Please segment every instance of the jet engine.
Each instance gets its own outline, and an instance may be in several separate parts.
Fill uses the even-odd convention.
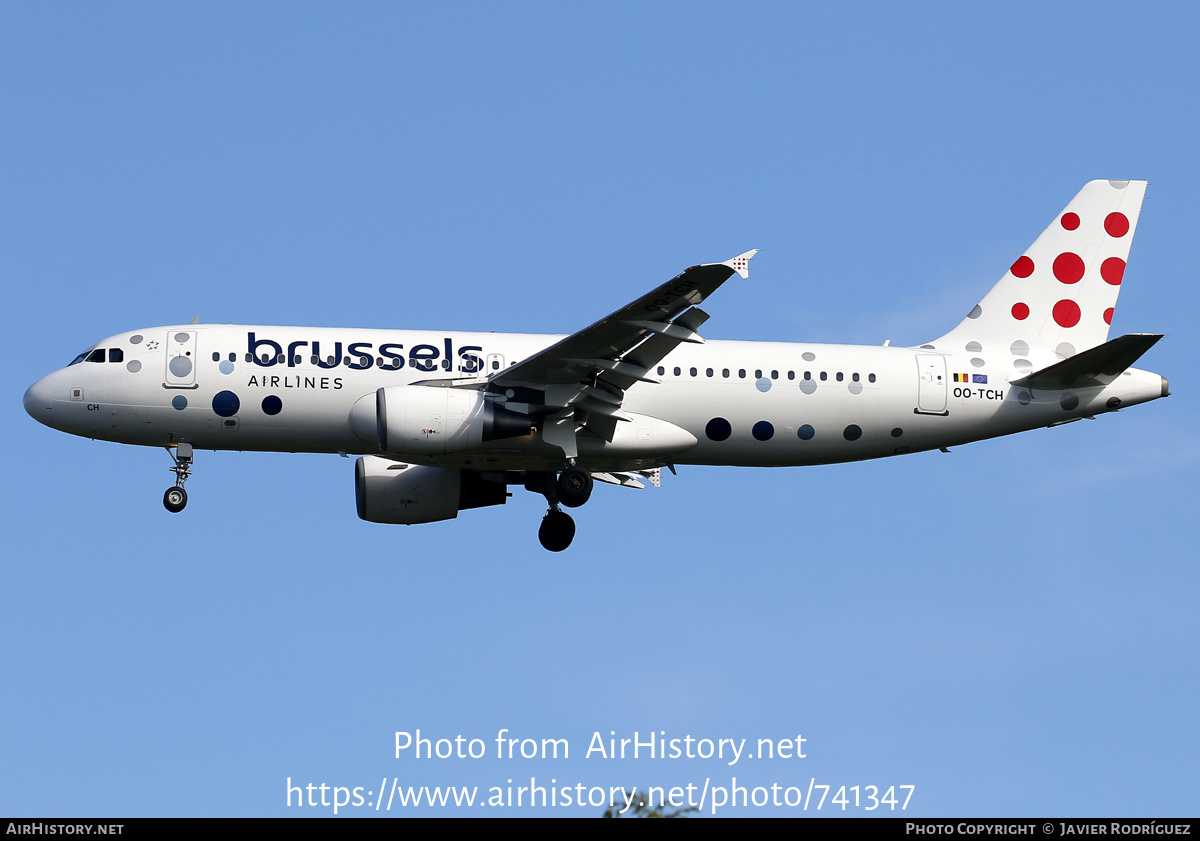
[[[484,479],[480,474],[470,471],[403,464],[376,456],[365,456],[358,458],[355,467],[355,492],[358,517],[371,522],[393,524],[418,524],[456,518],[460,510],[504,504],[508,496],[505,484]]]
[[[375,395],[367,395],[356,403],[351,412],[351,425],[356,435],[378,446],[381,451],[400,454],[441,455],[475,449],[490,441],[529,435],[533,426],[529,417],[495,405],[479,391],[438,387],[397,385],[379,388]]]

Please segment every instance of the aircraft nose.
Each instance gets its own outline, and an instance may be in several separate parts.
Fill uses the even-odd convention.
[[[51,389],[47,377],[41,379],[29,387],[24,395],[23,402],[26,412],[32,417],[42,423],[46,423],[48,413],[52,411]]]

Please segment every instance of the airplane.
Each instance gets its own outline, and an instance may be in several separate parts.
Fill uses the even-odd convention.
[[[191,324],[133,330],[103,339],[30,387],[23,397],[27,413],[46,426],[88,438],[168,448],[176,479],[162,499],[168,512],[182,512],[196,449],[355,454],[356,513],[367,522],[410,525],[456,518],[460,511],[506,503],[509,486],[521,486],[547,499],[538,539],[548,551],[565,551],[575,536],[571,509],[587,503],[596,482],[639,488],[679,465],[792,466],[837,463],[927,451],[1088,418],[1170,395],[1166,377],[1130,367],[1163,336],[1159,333],[1107,337],[1147,183],[1101,180],[1089,182],[957,326],[939,339],[914,347],[705,340],[697,332],[710,316],[699,306],[734,274],[748,280],[753,249],[724,262],[696,265],[590,326],[569,335],[551,335]]]

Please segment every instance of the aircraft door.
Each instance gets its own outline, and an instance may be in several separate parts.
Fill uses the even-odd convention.
[[[917,411],[921,413],[940,414],[947,414],[947,386],[946,363],[944,356],[933,354],[919,354],[916,356],[919,373],[919,386]]]
[[[166,336],[166,373],[165,386],[173,388],[196,388],[195,370],[197,359],[197,331],[177,330],[168,332]]]

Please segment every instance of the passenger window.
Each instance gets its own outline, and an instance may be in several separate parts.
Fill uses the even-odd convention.
[[[758,369],[756,369],[755,374],[755,380],[762,379],[762,371]]]
[[[822,381],[826,381],[827,379],[827,372],[822,371],[821,373],[820,371],[820,380]]]
[[[853,382],[859,382],[860,380],[860,376],[858,373],[854,373],[853,372],[852,377]]]
[[[663,366],[658,366],[657,371],[658,375],[661,375],[659,376],[665,375],[665,367]]]
[[[212,354],[212,361],[216,362],[220,360],[220,355],[217,351]]]
[[[690,371],[690,376],[692,377],[696,377],[698,372],[696,368],[691,366]]]
[[[253,355],[249,352],[245,354],[245,361],[248,363],[254,362]]]
[[[795,378],[795,372],[790,370],[788,372],[788,380],[794,380]]]
[[[876,382],[876,375],[872,373],[870,373],[868,378],[869,382],[873,383]]]
[[[780,377],[777,370],[772,370],[771,375],[771,379],[776,380]]]
[[[739,369],[739,378],[745,378],[746,376],[746,370],[744,369]]]
[[[676,376],[677,377],[681,375],[681,368],[679,367],[674,367],[673,372],[675,377]]]
[[[706,376],[710,378],[714,376],[714,369],[710,368],[706,368]]]
[[[232,362],[236,362],[236,354],[234,353],[229,353],[228,356],[228,361],[232,363]]]
[[[836,376],[836,380],[839,382],[843,381],[844,377],[843,373],[841,372],[837,372]]]
[[[730,375],[730,370],[727,368],[723,369],[722,370],[722,376],[727,379]]]
[[[111,363],[116,363],[123,362],[123,349],[117,348],[109,349],[108,360]]]
[[[96,349],[89,354],[86,360],[88,362],[99,362],[101,363],[105,362],[105,349]]]

